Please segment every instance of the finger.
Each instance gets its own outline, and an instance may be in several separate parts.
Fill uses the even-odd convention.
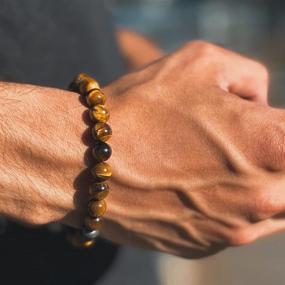
[[[267,69],[260,63],[242,56],[230,51],[220,48],[223,53],[224,57],[221,77],[220,79],[221,87],[225,90],[229,92],[237,95],[243,98],[251,100],[266,105],[268,104],[268,87],[269,77]]]
[[[261,237],[265,237],[270,236],[274,234],[276,234],[280,232],[284,232],[285,230],[285,222],[284,218],[282,219],[278,218],[278,219],[273,218],[271,219],[265,220],[255,224],[251,226],[251,235],[252,241],[253,241]]]
[[[139,68],[150,63],[155,60],[156,60],[165,55],[164,51],[157,45],[151,40],[144,35],[130,30],[124,29],[119,29],[117,32],[117,38],[119,47],[122,55],[125,59],[130,68]]]

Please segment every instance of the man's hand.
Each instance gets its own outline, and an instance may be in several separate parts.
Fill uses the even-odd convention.
[[[211,254],[228,246],[246,244],[258,238],[285,229],[285,222],[282,216],[285,206],[284,186],[285,152],[284,146],[285,130],[285,112],[267,106],[267,71],[262,65],[231,52],[207,43],[194,42],[142,69],[125,76],[104,89],[109,96],[108,104],[111,109],[111,125],[114,133],[110,143],[113,148],[113,155],[110,161],[114,174],[111,180],[111,188],[105,222],[102,229],[103,236],[115,242],[151,248],[186,257],[197,258]],[[1,155],[0,174],[0,213],[30,224],[42,224],[58,220],[78,227],[85,207],[87,188],[91,180],[90,174],[86,167],[92,165],[88,149],[90,132],[87,128],[85,114],[86,108],[79,101],[79,95],[67,91],[13,84],[1,83],[0,88],[0,151]]]
[[[285,174],[285,112],[267,106],[268,73],[261,64],[216,46],[202,42],[194,42],[167,56],[144,69],[128,75],[104,89],[112,97],[111,123],[114,133],[111,143],[114,151],[111,160],[113,167],[112,190],[108,200],[108,208],[102,235],[116,242],[160,250],[177,255],[192,258],[198,258],[212,254],[226,247],[247,244],[263,236],[285,229],[285,221],[282,215],[285,208]]]

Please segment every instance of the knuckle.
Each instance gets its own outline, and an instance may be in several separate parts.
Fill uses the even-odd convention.
[[[259,188],[257,192],[254,192],[255,195],[251,201],[251,203],[248,216],[249,216],[249,222],[255,223],[267,219],[280,211],[282,206],[279,201],[276,200],[272,194],[272,188],[267,186],[264,186]]]
[[[196,41],[191,41],[186,43],[184,46],[187,51],[189,51],[190,50],[195,52],[195,56],[206,57],[207,57],[217,51],[217,46],[214,45],[214,44],[201,40],[194,40]]]
[[[272,215],[275,212],[274,205],[273,205],[267,201],[263,200],[265,199],[256,199],[255,200],[251,209],[248,216],[249,216],[249,221],[253,223],[255,223],[266,219]]]
[[[219,48],[215,45],[208,42],[197,40],[199,41],[192,41],[185,44],[180,54],[180,62],[185,68],[186,72],[190,68],[192,73],[201,74],[202,71],[204,77],[205,68],[207,68],[210,75],[210,70],[215,72],[215,68],[217,60],[220,57]]]
[[[249,244],[255,241],[256,240],[256,236],[254,232],[255,231],[252,231],[250,227],[243,227],[241,228],[233,229],[227,238],[227,243],[228,241],[229,246],[240,246]]]
[[[269,77],[269,72],[267,68],[263,63],[257,62],[256,63],[258,67],[258,69],[260,73],[261,78],[266,82],[268,81]]]
[[[185,44],[186,47],[191,48],[199,48],[209,45],[210,43],[206,41],[202,40],[192,40],[194,41],[190,41]]]

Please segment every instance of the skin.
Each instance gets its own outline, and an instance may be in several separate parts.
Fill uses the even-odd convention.
[[[164,55],[163,50],[158,47],[152,40],[148,38],[144,35],[125,28],[121,28],[117,30],[116,35],[119,49],[125,61],[130,69],[135,69],[139,67],[143,66],[159,58]]]
[[[203,42],[193,42],[145,67],[126,75],[103,89],[107,96],[111,114],[110,124],[114,133],[110,143],[114,151],[109,163],[113,166],[113,176],[110,181],[111,193],[107,199],[108,207],[102,231],[102,236],[115,242],[154,249],[189,258],[199,258],[213,254],[229,246],[236,246],[250,243],[259,238],[285,229],[285,221],[283,215],[285,204],[284,188],[285,184],[284,170],[285,166],[284,130],[285,112],[267,105],[268,74],[265,67],[259,63],[219,47]],[[2,156],[0,167],[0,213],[29,224],[42,224],[59,220],[66,224],[80,226],[86,204],[86,190],[91,179],[89,172],[86,168],[92,165],[88,148],[91,143],[86,110],[77,94],[55,89],[16,84],[2,83],[0,87],[0,152]]]

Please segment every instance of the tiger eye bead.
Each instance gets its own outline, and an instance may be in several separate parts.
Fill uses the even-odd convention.
[[[96,217],[100,217],[104,215],[106,211],[107,207],[106,202],[104,200],[98,201],[94,200],[90,200],[88,204],[88,212],[90,216],[95,218]]]
[[[93,230],[99,230],[101,228],[102,222],[101,218],[99,217],[93,218],[89,216],[88,215],[85,219],[84,223],[86,228]]]
[[[110,126],[106,123],[96,123],[94,127],[92,129],[92,134],[94,139],[97,140],[104,141],[104,142],[111,138],[112,134],[112,131]]]
[[[112,173],[112,171],[111,167],[108,163],[104,162],[103,162],[96,164],[91,170],[91,172],[93,176],[103,180],[105,180],[111,177]]]
[[[93,239],[86,239],[81,243],[81,247],[85,248],[89,248],[93,246],[95,244],[95,240]]]
[[[78,85],[79,89],[79,91],[82,95],[86,95],[92,90],[96,89],[100,89],[100,87],[97,81],[92,78],[86,74],[82,73],[76,77],[75,81]]]
[[[74,82],[77,84],[79,84],[84,81],[88,80],[92,80],[92,78],[88,75],[87,74],[82,72],[83,73],[80,73],[75,77]]]
[[[92,198],[93,199],[98,200],[102,200],[107,197],[107,196],[109,193],[109,187],[107,183],[94,183],[90,185],[89,190],[89,194]]]
[[[90,116],[93,121],[101,122],[106,123],[108,120],[110,116],[109,111],[105,106],[101,105],[95,105],[90,111]]]
[[[87,81],[82,83],[80,86],[80,92],[82,95],[86,95],[91,91],[95,89],[98,89],[99,87],[98,83],[96,82],[98,81],[92,80],[91,81]]]
[[[106,96],[102,91],[98,89],[93,89],[95,90],[90,91],[86,98],[88,105],[92,107],[96,105],[101,104],[101,105],[105,104],[106,100]]]
[[[94,159],[98,162],[100,162],[105,161],[109,159],[112,153],[112,149],[111,148],[107,143],[101,141],[97,141],[95,145],[92,150],[92,152]]]

